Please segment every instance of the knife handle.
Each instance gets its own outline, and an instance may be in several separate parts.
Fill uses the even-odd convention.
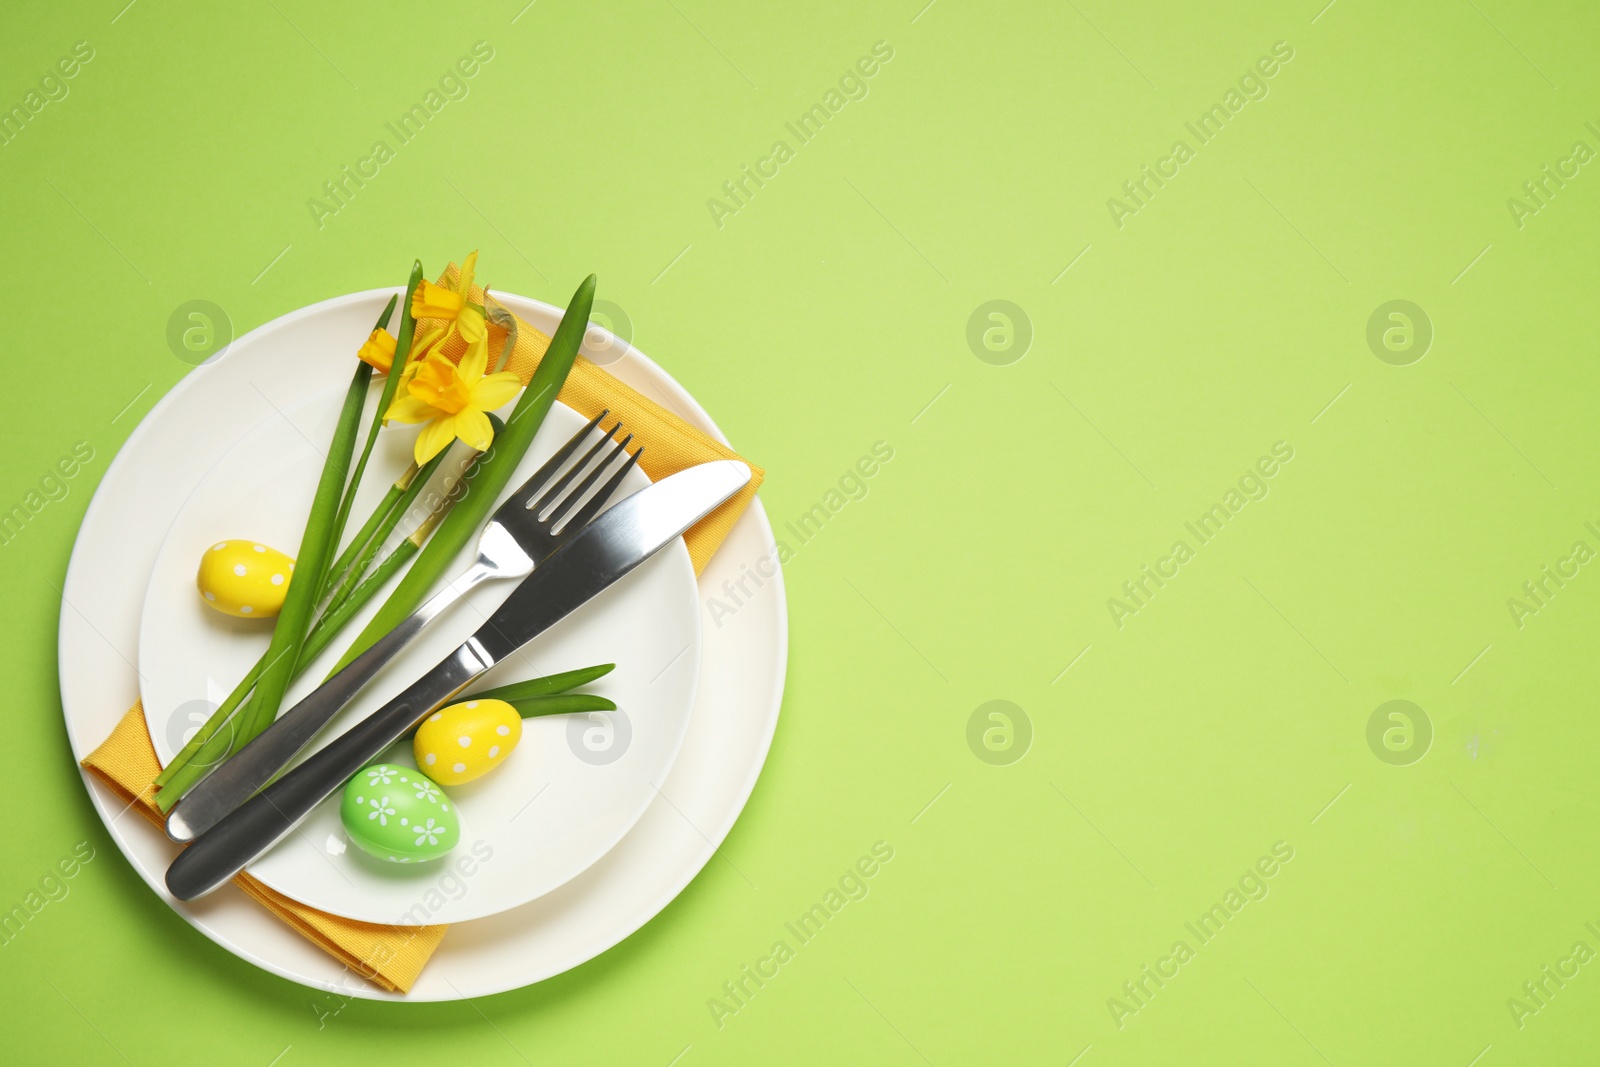
[[[222,885],[293,830],[312,810],[423,718],[457,694],[492,665],[492,659],[471,639],[403,692],[200,835],[171,863],[166,876],[167,889],[180,900],[193,900]]]

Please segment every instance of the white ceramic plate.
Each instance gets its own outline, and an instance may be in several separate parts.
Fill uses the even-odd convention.
[[[295,934],[230,886],[194,904],[178,902],[165,892],[163,875],[177,847],[88,774],[85,786],[114,840],[153,892],[209,938],[245,960],[290,980],[340,994],[377,999],[446,1000],[487,995],[528,985],[576,966],[623,939],[654,916],[694,878],[724,839],[754,786],[776,726],[787,653],[786,607],[781,577],[772,561],[773,534],[758,500],[746,512],[700,579],[702,590],[715,590],[746,567],[771,576],[733,615],[703,629],[701,676],[689,729],[674,766],[638,825],[596,864],[557,890],[511,911],[453,927],[409,996],[401,997],[373,987]],[[135,662],[142,593],[138,577],[151,571],[167,529],[217,456],[188,447],[195,434],[226,449],[276,413],[254,386],[271,391],[255,354],[313,340],[326,332],[366,329],[392,290],[345,296],[293,312],[235,341],[225,356],[189,375],[150,412],[117,455],[88,509],[67,574],[60,623],[61,688],[67,729],[75,757],[81,758],[99,744],[139,695]],[[585,353],[618,357],[607,370],[717,438],[726,440],[692,398],[643,355],[595,328],[586,341]],[[532,300],[503,297],[522,317],[550,333],[559,319],[560,310]],[[471,891],[471,881],[440,877],[438,888],[447,895]]]
[[[618,703],[617,713],[526,719],[522,741],[492,774],[447,791],[463,823],[457,851],[435,863],[405,866],[372,858],[351,842],[339,818],[340,792],[332,795],[292,834],[247,869],[271,889],[325,912],[370,922],[451,923],[475,919],[526,903],[577,875],[604,854],[642,815],[671,765],[688,725],[699,666],[700,617],[692,564],[681,539],[491,671],[473,687],[479,689],[600,663],[616,662],[618,668],[592,688]],[[169,530],[150,577],[140,631],[138,659],[145,716],[163,766],[268,647],[273,621],[231,618],[203,605],[194,586],[198,560],[215,542],[230,538],[253,540],[294,552],[337,418],[352,361],[337,354],[355,339],[328,337],[322,351],[274,352],[269,357],[301,392],[300,400],[276,401],[280,415],[257,426],[217,461],[188,498]],[[410,644],[306,751],[307,757],[404,689],[481,625],[518,583],[498,580],[481,586]],[[409,462],[414,431],[395,425],[380,435],[349,525],[358,526]],[[508,497],[588,420],[558,403],[501,495]],[[379,595],[291,687],[284,709],[314,690],[381,604]],[[458,856],[485,861],[471,892],[457,899],[431,892],[433,882]],[[456,446],[430,488],[447,491],[468,450]],[[410,742],[400,742],[383,759],[415,768]],[[617,498],[649,484],[636,466],[616,493]],[[464,572],[477,553],[469,543],[448,573]],[[410,520],[391,541],[399,541],[417,520]]]

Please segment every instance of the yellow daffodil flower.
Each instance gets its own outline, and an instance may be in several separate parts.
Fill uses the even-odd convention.
[[[381,373],[388,373],[391,369],[398,340],[385,329],[380,328],[374,330],[358,352],[358,358],[369,364]]]
[[[522,385],[517,375],[508,371],[485,375],[487,364],[487,338],[471,345],[457,366],[435,348],[422,359],[409,361],[403,376],[404,389],[396,396],[384,418],[409,423],[426,422],[414,445],[414,458],[422,466],[458,438],[476,451],[485,451],[493,441],[493,428],[485,413],[510,402]]]
[[[453,320],[463,306],[463,300],[458,292],[424,279],[413,293],[412,311],[413,317],[418,319],[427,318]]]
[[[447,333],[459,334],[468,344],[476,344],[485,334],[484,312],[477,306],[469,303],[478,253],[475,251],[467,256],[460,269],[459,276],[453,287],[442,286],[425,280],[413,291],[412,312],[414,319],[442,319],[448,322]]]

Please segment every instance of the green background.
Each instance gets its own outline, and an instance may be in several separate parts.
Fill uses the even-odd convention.
[[[1594,778],[1600,577],[1587,565],[1519,624],[1507,601],[1596,533],[1594,256],[1600,167],[1591,162],[1521,223],[1506,202],[1583,142],[1600,151],[1594,6],[1481,0],[1230,3],[1192,10],[1158,2],[741,4],[696,0],[353,6],[280,0],[221,5],[107,1],[13,8],[0,47],[0,106],[16,105],[82,39],[95,55],[0,153],[6,390],[0,506],[10,508],[80,439],[97,458],[0,551],[8,779],[27,799],[7,808],[0,903],[9,909],[79,840],[100,854],[0,955],[8,1045],[27,1062],[312,1064],[417,1061],[1044,1063],[1544,1064],[1591,1059],[1600,1036],[1600,966],[1591,963],[1520,1021],[1508,1002],[1600,929]],[[561,303],[587,271],[632,321],[634,340],[690,390],[769,477],[762,496],[777,525],[811,509],[880,440],[895,456],[787,565],[791,656],[782,718],[763,777],[717,859],[647,928],[592,962],[540,985],[465,1005],[337,1004],[233,959],[156,901],[110,844],[69,758],[55,678],[59,585],[91,489],[136,421],[190,368],[166,344],[167,318],[186,300],[214,300],[240,332],[327,296],[399,282],[414,255],[434,270],[475,246],[491,286]],[[718,1026],[706,1004],[878,840],[895,858],[748,1006]],[[1397,366],[1368,346],[1368,318],[1397,298],[1420,305],[1434,335],[1423,359]],[[409,145],[384,130],[479,40],[494,56]],[[880,40],[894,55],[808,144],[785,130]],[[1204,546],[1185,530],[1281,440],[1294,457]],[[1185,930],[1280,841],[1294,854],[1207,945]],[[1282,40],[1294,54],[1207,145],[1185,130]],[[1396,698],[1415,702],[1433,733],[1425,754],[1368,745],[1368,718]],[[382,138],[395,155],[320,228],[306,202]],[[1119,227],[1107,202],[1181,138],[1195,155]],[[1195,555],[1119,627],[1106,602],[1183,539]],[[783,139],[794,157],[719,226],[707,201]],[[1137,1013],[1107,1004],[1182,938],[1195,954]],[[1014,702],[1010,750],[968,746],[969,718],[991,699]],[[995,298],[1013,302],[1011,348],[997,319],[992,352],[967,340],[973,312]]]

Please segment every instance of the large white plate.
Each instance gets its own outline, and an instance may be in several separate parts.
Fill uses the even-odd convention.
[[[300,827],[247,869],[263,883],[295,900],[330,913],[370,922],[460,923],[521,905],[571,879],[602,856],[638,819],[655,796],[652,784],[664,779],[687,729],[700,660],[698,594],[688,553],[680,539],[485,675],[477,689],[609,661],[618,667],[594,688],[619,704],[618,713],[529,719],[522,740],[495,772],[468,785],[446,789],[463,822],[459,850],[435,864],[401,866],[372,858],[353,845],[341,824],[339,792],[325,800]],[[212,544],[231,537],[295,549],[324,460],[318,445],[331,439],[347,383],[351,337],[328,336],[320,346],[287,351],[253,348],[260,378],[275,376],[301,392],[299,402],[276,401],[280,414],[254,428],[219,460],[190,495],[168,532],[150,577],[140,631],[138,662],[146,723],[163,766],[262,654],[271,636],[272,621],[235,619],[204,606],[194,586],[196,563]],[[474,632],[517,584],[500,580],[480,586],[408,646],[307,750],[308,756],[392,698]],[[395,425],[381,434],[352,513],[357,526],[408,464],[414,432]],[[558,403],[501,495],[506,498],[588,420]],[[310,693],[381,604],[378,596],[290,688],[284,708]],[[430,891],[439,874],[462,855],[484,863],[469,892],[454,898]],[[431,489],[448,492],[467,450],[459,445],[448,456]],[[383,757],[389,762],[416,767],[409,742],[400,742]],[[635,467],[616,495],[643,489],[649,480]],[[464,572],[477,553],[469,543],[448,573]]]
[[[511,990],[560,973],[613,946],[652,918],[695,877],[722,843],[754,786],[776,726],[787,655],[786,607],[781,575],[776,571],[772,531],[758,500],[747,511],[699,580],[702,590],[718,590],[745,567],[771,577],[732,615],[704,628],[701,679],[688,732],[674,766],[639,823],[605,857],[574,880],[531,903],[496,916],[454,926],[408,997],[380,991],[293,933],[231,886],[193,904],[176,901],[165,891],[163,875],[177,847],[88,774],[83,777],[92,800],[117,845],[157,896],[213,941],[256,965],[291,980],[344,995],[378,999],[451,1000]],[[80,759],[100,743],[139,695],[135,659],[142,591],[135,577],[150,571],[167,528],[216,457],[187,447],[190,434],[235,443],[254,426],[277,415],[256,385],[247,357],[252,348],[366,327],[391,289],[342,297],[296,311],[237,339],[224,357],[190,374],[149,413],[110,466],[88,510],[67,573],[60,623],[60,674],[66,726],[74,755]],[[620,356],[607,370],[719,439],[723,437],[700,406],[653,362],[596,328],[586,341],[585,353]],[[528,299],[503,297],[523,318],[551,333],[560,310]],[[441,892],[460,892],[455,883],[441,878]]]

